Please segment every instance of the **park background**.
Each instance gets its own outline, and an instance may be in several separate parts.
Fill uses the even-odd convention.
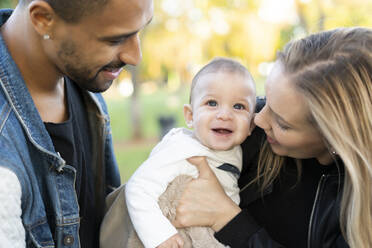
[[[146,159],[152,149],[168,129],[173,126],[184,126],[183,113],[183,104],[187,103],[190,83],[193,75],[205,64],[216,56],[224,56],[236,59],[249,68],[255,79],[259,95],[264,95],[263,84],[275,58],[276,52],[289,41],[318,31],[347,26],[363,26],[372,27],[372,0],[154,0],[154,18],[147,28],[141,32],[143,59],[139,66],[135,67],[128,66],[114,82],[113,86],[103,94],[107,102],[110,114],[115,152],[123,182],[127,181],[136,168]],[[17,0],[0,0],[0,8],[12,8],[17,4]]]

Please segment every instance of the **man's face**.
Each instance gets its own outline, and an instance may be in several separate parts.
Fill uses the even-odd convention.
[[[151,21],[153,14],[153,4],[152,0],[109,0],[107,4],[100,10],[82,18],[78,23],[67,23],[60,19],[56,23],[53,35],[53,45],[48,49],[49,57],[54,63],[59,71],[73,80],[82,88],[94,92],[101,92],[107,90],[126,64],[137,65],[141,59],[141,51],[140,46],[139,31],[143,28]]]

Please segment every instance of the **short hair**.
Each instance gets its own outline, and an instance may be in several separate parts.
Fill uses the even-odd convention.
[[[212,73],[220,72],[233,73],[237,73],[244,77],[247,77],[252,83],[254,82],[253,78],[247,68],[237,61],[233,59],[221,57],[216,57],[198,71],[196,75],[194,77],[192,81],[189,101],[191,105],[192,101],[192,98],[194,89],[197,83],[201,77],[207,74]]]
[[[58,16],[65,21],[71,23],[76,23],[83,18],[96,11],[97,11],[105,5],[109,0],[42,0],[49,4],[53,9]],[[34,0],[20,0],[20,4],[25,4]]]

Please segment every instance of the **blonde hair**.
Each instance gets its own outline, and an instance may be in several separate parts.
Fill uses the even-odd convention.
[[[289,77],[289,80],[303,96],[310,109],[309,121],[320,131],[329,147],[336,151],[343,162],[345,170],[344,183],[341,204],[340,224],[342,232],[350,247],[372,247],[372,29],[357,27],[355,28],[342,28],[315,34],[300,40],[289,43],[282,52],[278,53],[278,60],[283,66],[285,75]],[[266,144],[261,151],[257,179],[263,189],[272,183],[279,173],[283,163],[283,159],[272,152],[270,146]]]

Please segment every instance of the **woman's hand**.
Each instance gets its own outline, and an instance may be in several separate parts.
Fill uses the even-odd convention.
[[[210,226],[214,231],[218,231],[240,212],[241,210],[225,193],[218,180],[206,161],[205,157],[193,157],[187,160],[199,169],[199,177],[193,180],[186,186],[181,198],[179,201],[176,211],[176,217],[173,223],[176,227],[203,226]]]

